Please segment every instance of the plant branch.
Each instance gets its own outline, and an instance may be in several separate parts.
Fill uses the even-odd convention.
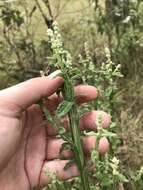
[[[38,0],[35,0],[36,4],[39,9],[42,16],[48,28],[52,28],[53,19],[52,21],[51,18],[49,20],[43,11],[40,4]]]
[[[51,7],[50,1],[48,0],[43,0],[43,1],[48,9],[49,13],[49,15],[51,18],[52,20],[54,18]]]
[[[23,65],[22,64],[22,60],[20,55],[18,51],[17,50],[16,46],[15,45],[10,39],[7,35],[7,32],[5,26],[3,29],[3,33],[4,37],[11,48],[12,49],[16,50],[14,51],[16,56],[18,60],[17,63],[20,68],[24,69]]]

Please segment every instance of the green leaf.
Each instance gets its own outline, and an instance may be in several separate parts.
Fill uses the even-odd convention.
[[[120,175],[119,173],[117,177],[120,182],[128,182],[128,180],[124,175],[120,173]]]
[[[64,170],[66,170],[72,166],[75,161],[74,159],[70,161],[65,165]]]
[[[74,104],[74,102],[64,101],[58,106],[56,113],[56,115],[59,119],[60,118],[66,115],[71,109]]]
[[[64,142],[66,143],[63,143],[61,147],[60,152],[61,153],[65,150],[71,150],[72,149],[71,144],[67,143],[69,142]]]
[[[110,187],[114,182],[112,181],[114,180],[110,178],[109,180],[109,176],[105,177],[105,175],[102,179],[101,185],[104,187]]]
[[[91,154],[91,158],[92,162],[94,162],[99,159],[99,155],[98,151],[94,150],[93,150]]]
[[[70,143],[71,145],[72,143],[72,139],[71,134],[66,132],[67,133],[61,134],[60,133],[61,138],[66,141]]]
[[[42,110],[46,119],[46,120],[50,122],[53,128],[54,127],[57,131],[57,128],[56,123],[54,119],[47,108],[43,106],[42,105]]]
[[[80,118],[86,114],[88,112],[92,110],[91,106],[90,105],[87,105],[83,106],[78,109],[78,113]]]
[[[72,80],[76,80],[81,78],[81,71],[77,68],[73,68],[69,73],[69,75],[71,79]]]
[[[102,129],[102,136],[105,137],[117,137],[117,134],[116,134],[105,129]]]
[[[58,130],[59,135],[61,135],[65,134],[66,131],[64,127],[60,127]]]
[[[69,71],[70,78],[72,78],[76,76],[80,76],[81,78],[81,71],[77,68],[73,68],[73,69]]]
[[[110,125],[110,129],[115,129],[117,126],[118,125],[114,122],[113,121]]]
[[[49,121],[51,123],[53,123],[53,119],[49,111],[49,109],[48,111],[46,107],[43,107],[43,111],[48,122]]]

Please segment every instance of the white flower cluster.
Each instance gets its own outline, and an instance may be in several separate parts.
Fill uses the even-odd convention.
[[[120,71],[121,67],[121,65],[119,64],[116,65],[112,60],[111,58],[111,54],[109,48],[106,47],[105,49],[105,53],[106,57],[107,58],[106,63],[102,63],[101,69],[107,79],[112,83],[113,81],[113,77],[123,77]]]
[[[61,54],[63,51],[63,47],[61,35],[57,24],[55,21],[53,24],[53,31],[52,29],[48,29],[47,32],[51,45],[52,50],[56,52],[57,53]]]
[[[63,64],[67,67],[70,68],[72,67],[72,58],[69,52],[63,48],[62,36],[61,36],[59,28],[57,22],[54,22],[53,25],[53,31],[52,29],[48,29],[47,33],[49,38],[50,44],[51,42],[51,46],[53,53],[53,57],[56,58],[57,61],[56,66],[59,67],[60,67],[62,63]]]
[[[84,45],[85,56],[85,60],[84,61],[81,55],[80,57],[80,61],[83,65],[84,71],[82,78],[82,79],[85,84],[88,80],[88,83],[93,78],[95,70],[95,66],[92,60],[92,58],[88,43],[86,41]]]
[[[116,157],[112,157],[114,158],[112,159],[110,165],[113,170],[113,175],[115,175],[115,176],[119,174],[118,167],[119,169],[119,161]]]
[[[88,69],[92,71],[94,70],[94,65],[92,61],[91,53],[90,52],[88,43],[86,42],[84,45],[86,57],[87,61],[89,65],[89,68]]]

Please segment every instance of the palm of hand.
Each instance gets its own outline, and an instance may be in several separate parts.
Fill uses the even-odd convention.
[[[48,91],[45,91],[45,87],[49,79],[43,78],[39,78],[20,84],[20,85],[2,92],[1,94],[0,109],[0,119],[1,123],[0,134],[0,179],[3,190],[29,190],[34,187],[44,185],[50,181],[45,174],[45,168],[52,172],[56,172],[57,176],[62,180],[70,178],[74,176],[78,175],[78,173],[75,164],[66,171],[63,169],[67,161],[63,160],[57,160],[59,157],[59,152],[63,139],[56,139],[55,133],[52,128],[49,124],[44,124],[41,111],[36,105],[30,107],[23,112],[16,104],[10,104],[6,101],[10,98],[15,101],[22,104],[27,106],[37,101],[40,97],[52,94],[62,82],[58,81],[62,79],[56,79],[51,82],[48,87]],[[92,100],[96,98],[97,92],[94,87],[85,87],[83,86],[76,89],[77,99],[78,103],[84,103]],[[95,121],[97,113],[96,111],[92,111],[81,118],[80,125],[81,130],[86,129],[95,130],[96,128]],[[95,148],[95,138],[89,137],[83,140],[84,149],[87,154],[91,148]],[[110,119],[106,113],[102,112],[103,116],[103,126],[107,127],[110,121]],[[51,102],[49,102],[49,108],[55,108],[59,102],[51,99]],[[101,148],[102,152],[106,152],[108,148],[108,144],[106,140],[105,144],[103,141]],[[33,82],[37,88],[33,89],[32,93],[30,97],[25,96],[25,91],[28,91],[33,88]],[[74,155],[70,152],[65,152],[64,155],[69,157]],[[83,94],[81,97],[79,96],[85,92],[85,96],[83,99]],[[44,89],[44,94],[41,94],[42,89]],[[40,79],[44,83],[39,82]],[[33,93],[34,89],[36,93]],[[65,122],[67,127],[67,120],[66,122]],[[21,99],[23,102],[21,103]],[[40,95],[39,97],[38,92]]]
[[[4,154],[0,158],[0,163],[2,163],[1,167],[2,173],[0,174],[0,178],[2,177],[3,180],[10,178],[13,178],[12,183],[14,184],[9,184],[11,190],[15,189],[15,183],[18,189],[30,189],[30,187],[36,186],[39,182],[39,178],[42,166],[46,156],[45,147],[46,149],[46,137],[45,128],[39,126],[42,121],[42,116],[37,108],[33,106],[18,118],[10,117],[0,116],[2,123],[3,131],[0,131],[0,137],[5,138],[6,144],[3,151],[0,151]],[[4,144],[0,143],[0,147]]]

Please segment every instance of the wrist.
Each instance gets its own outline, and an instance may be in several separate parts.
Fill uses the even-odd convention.
[[[5,171],[3,172],[4,171],[0,172],[0,189],[7,190],[30,190],[29,186],[28,181],[25,176],[25,180],[24,178],[20,178],[22,177],[18,174],[16,175],[13,175],[13,172],[11,172],[8,174],[5,173]]]

